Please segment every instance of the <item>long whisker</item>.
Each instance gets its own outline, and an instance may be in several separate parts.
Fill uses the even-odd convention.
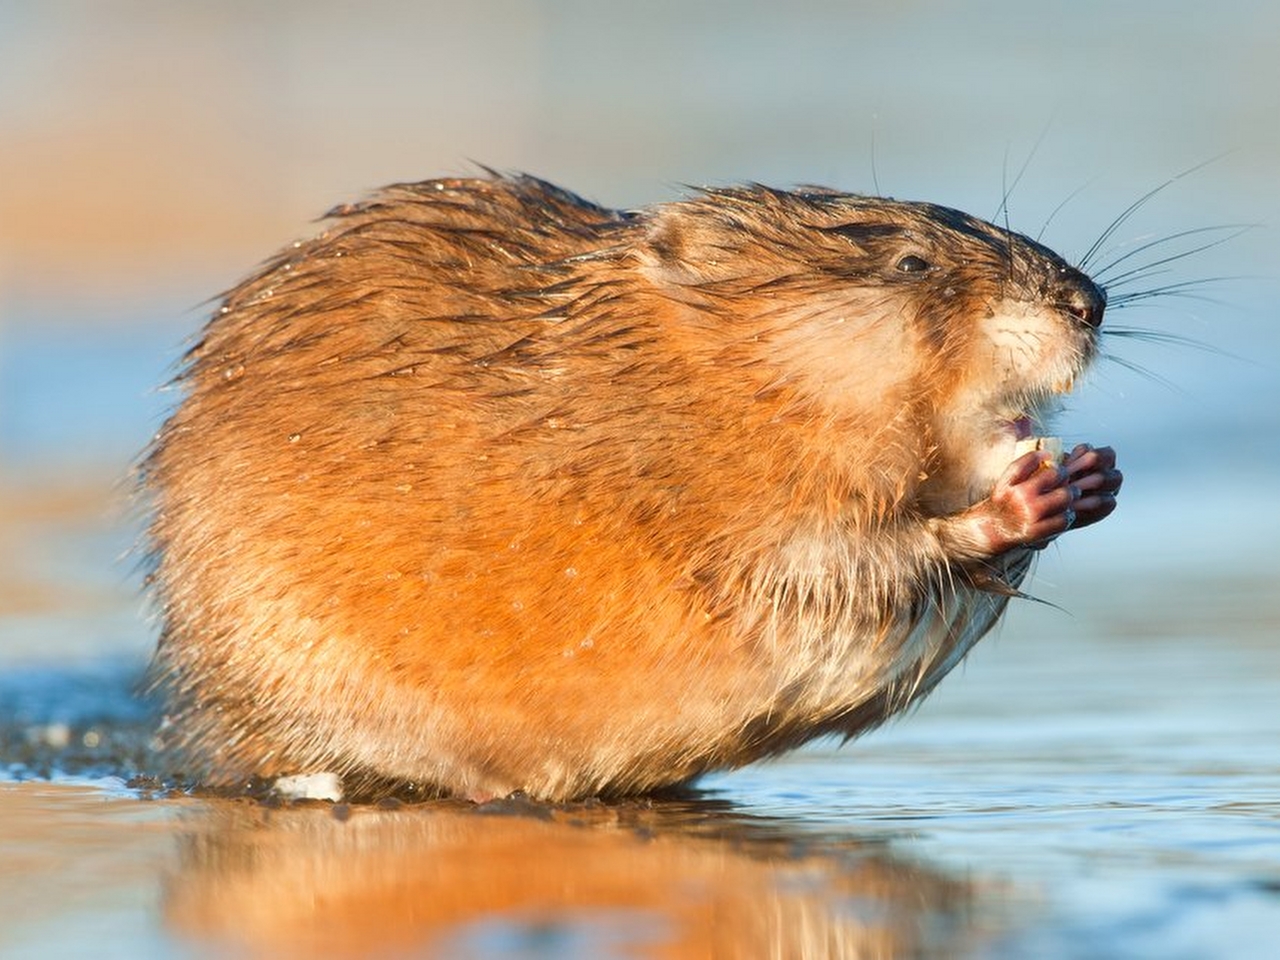
[[[1186,395],[1186,390],[1176,383],[1162,376],[1135,362],[1109,352],[1103,352],[1101,356],[1106,360],[1114,363],[1152,382],[1160,385],[1178,394]]]
[[[1259,278],[1246,275],[1224,275],[1220,276],[1192,279],[1157,287],[1146,288],[1142,290],[1123,293],[1108,300],[1112,303],[1117,303],[1128,297],[1132,297],[1139,294],[1174,292],[1181,288],[1193,287],[1197,285]],[[1146,275],[1138,275],[1116,282],[1108,282],[1101,285],[1110,293],[1121,287],[1144,281],[1148,281],[1169,273],[1169,270],[1158,270]]]
[[[1142,274],[1155,267],[1170,263],[1215,247],[1234,239],[1251,229],[1256,228],[1257,224],[1227,224],[1185,230],[1160,239],[1149,241],[1123,255],[1116,258],[1094,272],[1094,278],[1109,286],[1130,277]],[[1183,250],[1140,266],[1128,270],[1108,279],[1107,273],[1122,263],[1143,252],[1162,245],[1191,236],[1212,232],[1232,231],[1225,235],[1189,249]]]
[[[1185,347],[1236,360],[1243,359],[1208,342],[1183,335],[1141,328],[1121,327],[1112,326],[1103,330],[1104,336],[1151,343],[1167,346]]]
[[[1123,280],[1108,282],[1100,280],[1094,281],[1107,290],[1109,295],[1109,302],[1115,302],[1116,298],[1110,297],[1118,288],[1142,282],[1151,281],[1158,277],[1171,273],[1170,269],[1152,269],[1150,272],[1125,278]]]
[[[870,134],[870,161],[873,186],[876,196],[883,196],[878,178],[876,159],[876,118],[873,117]]]
[[[1226,152],[1199,163],[1173,176],[1141,196],[1122,211],[1108,226],[1094,242],[1080,260],[1079,266],[1083,271],[1103,246],[1116,232],[1126,222],[1149,201],[1171,185],[1225,156]]]
[[[1182,335],[1142,328],[1110,326],[1103,331],[1108,337],[1118,337],[1165,344],[1173,344],[1213,350],[1212,345]]]
[[[1053,209],[1043,223],[1035,238],[1039,242],[1050,225],[1060,212],[1074,199],[1095,181],[1091,180],[1072,191],[1066,198]]]
[[[1030,165],[1046,138],[1053,122],[1053,117],[1049,117],[1028,154],[1011,183],[1007,182],[1008,164],[1009,157],[1007,147],[1002,170],[1002,200],[993,217],[992,221],[1003,214],[1006,232],[1009,228],[1008,211],[1008,202],[1013,192],[1022,180]]]
[[[1010,229],[1008,209],[1008,201],[1011,189],[1008,180],[1009,148],[1006,144],[1002,165],[1002,199],[992,219],[1002,216],[1006,232]]]
[[[1207,284],[1250,279],[1246,275],[1210,277],[1166,284],[1162,286],[1122,293],[1114,297],[1108,296],[1108,308],[1115,308],[1158,297],[1178,297],[1222,305],[1222,301],[1203,295],[1191,292],[1194,288]]]
[[[1003,236],[1005,275],[1005,282],[1010,285],[1013,279],[1014,267],[1012,252],[1011,230],[1008,206],[1008,202],[1012,189],[1008,181],[1009,147],[1006,143],[1002,166],[1002,198],[995,216],[1003,216],[1004,232]]]
[[[1233,306],[1229,301],[1204,294],[1176,291],[1172,292],[1154,291],[1148,294],[1144,291],[1140,291],[1133,294],[1116,298],[1108,304],[1108,309],[1117,310],[1148,306],[1150,301],[1159,298],[1167,298],[1187,301],[1219,307],[1228,307]]]

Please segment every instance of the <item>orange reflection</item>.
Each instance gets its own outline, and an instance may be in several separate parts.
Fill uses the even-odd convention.
[[[218,802],[184,839],[179,869],[166,884],[165,914],[170,927],[181,935],[267,957],[397,955],[599,957],[880,957],[929,955],[944,943],[952,950],[974,934],[966,922],[971,893],[964,883],[891,857],[882,843],[832,840],[788,831],[781,824],[733,815],[705,802],[550,808],[510,802],[477,808],[447,802],[400,808],[306,806],[273,810],[247,803]]]

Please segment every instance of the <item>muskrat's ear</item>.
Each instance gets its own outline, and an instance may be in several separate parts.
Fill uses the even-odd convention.
[[[657,280],[684,285],[694,284],[708,280],[705,259],[697,253],[700,246],[695,228],[687,217],[676,216],[662,209],[648,221],[644,244],[638,252],[646,273]]]
[[[683,261],[687,240],[687,225],[681,218],[668,216],[660,212],[650,219],[646,238],[648,246],[658,260],[668,262]]]

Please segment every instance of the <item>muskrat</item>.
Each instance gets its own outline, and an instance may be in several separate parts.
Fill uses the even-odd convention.
[[[169,687],[178,742],[208,784],[319,771],[476,799],[521,792],[547,800],[653,791],[784,751],[823,734],[856,735],[924,696],[996,622],[1045,542],[1110,514],[1121,482],[1112,449],[1078,445],[1060,466],[1038,451],[1015,457],[1015,441],[1040,431],[1095,354],[1106,295],[1041,243],[948,208],[820,189],[716,188],[636,212],[609,210],[534,178],[496,176],[395,185],[331,212],[326,230],[283,251],[225,297],[179,374],[187,395],[160,430],[142,470],[154,511],[149,533],[163,629],[155,666]]]

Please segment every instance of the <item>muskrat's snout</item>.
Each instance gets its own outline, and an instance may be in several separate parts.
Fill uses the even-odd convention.
[[[1059,305],[1083,324],[1094,329],[1100,327],[1106,304],[1106,293],[1092,281],[1086,274],[1072,267],[1062,267],[1059,272],[1059,280],[1054,293],[1054,299]]]

